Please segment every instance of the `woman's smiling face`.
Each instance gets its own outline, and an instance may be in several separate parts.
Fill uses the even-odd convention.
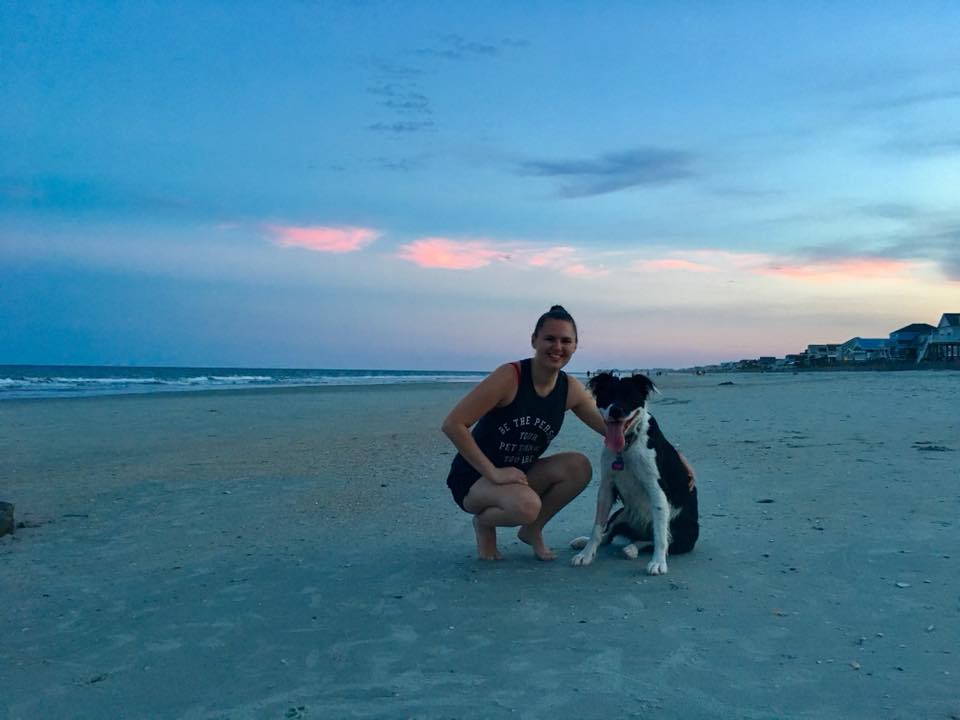
[[[568,363],[577,347],[576,332],[571,322],[565,320],[547,319],[541,328],[532,338],[532,346],[535,351],[535,359],[547,367],[559,370]]]

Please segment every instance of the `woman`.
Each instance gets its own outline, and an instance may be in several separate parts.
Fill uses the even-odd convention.
[[[502,559],[497,547],[496,528],[520,526],[518,538],[531,546],[537,558],[550,561],[556,557],[542,537],[543,525],[584,490],[591,478],[591,464],[582,453],[568,452],[540,457],[561,427],[566,410],[571,410],[586,424],[603,436],[606,427],[594,401],[582,383],[562,371],[577,348],[577,328],[572,316],[557,304],[539,318],[531,338],[534,357],[500,366],[461,400],[443,422],[442,429],[458,450],[446,482],[458,504],[473,516],[479,558],[487,560]]]

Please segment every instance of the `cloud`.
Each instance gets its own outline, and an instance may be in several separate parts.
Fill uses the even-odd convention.
[[[509,262],[519,268],[545,269],[576,278],[591,278],[606,275],[609,271],[601,265],[592,265],[584,261],[577,249],[569,246],[535,247],[520,244],[498,243],[487,240],[458,240],[441,237],[429,237],[417,240],[401,247],[397,256],[426,268],[469,270],[478,269],[496,262]]]
[[[426,268],[453,269],[463,270],[476,269],[489,265],[492,261],[509,259],[509,254],[488,241],[484,240],[459,241],[441,237],[426,237],[401,246],[397,256]]]
[[[960,218],[954,210],[927,210],[920,206],[895,204],[861,206],[857,209],[868,216],[896,222],[894,229],[878,237],[799,248],[792,253],[793,257],[801,259],[798,264],[805,262],[816,264],[844,263],[856,259],[905,261],[912,268],[935,266],[951,281],[960,281]]]
[[[527,258],[527,264],[536,267],[555,267],[559,264],[567,263],[576,253],[576,249],[568,246],[558,246],[539,251]]]
[[[904,260],[876,257],[852,257],[834,260],[790,261],[776,261],[757,269],[762,274],[810,282],[827,283],[842,281],[873,279],[893,279],[907,276],[910,272],[912,263]]]
[[[403,84],[395,82],[385,82],[367,89],[368,93],[380,98],[379,104],[383,107],[402,113],[423,115],[432,113],[429,98],[417,89],[416,85],[411,83]]]
[[[955,251],[954,254],[947,257],[942,261],[941,266],[942,270],[949,280],[960,283],[960,251]]]
[[[556,246],[544,249],[527,250],[519,249],[514,253],[522,263],[530,267],[552,269],[572,277],[600,277],[608,274],[609,270],[603,266],[589,266],[579,258],[579,252],[576,248],[569,246]]]
[[[909,204],[887,202],[860,206],[860,211],[868,217],[874,217],[891,220],[908,220],[918,216],[920,212],[918,208]]]
[[[953,89],[940,89],[936,90],[924,91],[919,92],[908,90],[859,103],[859,108],[865,110],[882,110],[895,109],[942,102],[951,102],[960,99],[960,91]]]
[[[646,258],[635,261],[628,266],[629,270],[639,272],[658,272],[663,271],[709,273],[752,271],[773,262],[773,256],[765,253],[739,252],[705,249],[691,249],[691,250],[671,252],[662,257]]]
[[[884,249],[883,256],[915,260],[923,260],[937,262],[942,273],[950,280],[956,282],[960,281],[960,225],[948,221],[934,230],[913,232],[903,235]]]
[[[385,120],[379,120],[366,125],[367,129],[379,132],[392,133],[399,136],[437,130],[437,124],[432,118],[434,114],[430,98],[423,90],[421,81],[427,73],[434,74],[438,71],[437,61],[459,61],[474,58],[493,58],[508,50],[523,48],[526,42],[512,38],[506,38],[493,43],[468,40],[459,35],[449,34],[441,37],[435,46],[400,52],[404,60],[414,59],[415,63],[399,62],[388,59],[373,59],[367,62],[375,74],[366,92],[377,99],[377,105],[389,114]],[[431,68],[417,67],[422,64],[436,66]]]
[[[493,43],[472,41],[454,33],[441,37],[438,46],[420,48],[411,52],[420,57],[455,61],[479,57],[494,57],[499,55],[506,49],[513,49],[524,48],[529,44],[525,41],[512,38],[505,38]]]
[[[367,61],[367,65],[379,76],[395,80],[407,81],[424,75],[424,70],[390,60],[386,60],[382,58],[372,58]]]
[[[633,187],[659,185],[686,179],[695,176],[691,166],[691,154],[679,150],[650,148],[640,148],[633,150],[606,154],[594,159],[538,160],[526,161],[520,164],[518,171],[520,175],[564,178],[570,181],[560,188],[560,195],[569,198],[584,197],[610,193]]]
[[[886,256],[882,254],[857,254],[826,247],[810,249],[802,253],[766,253],[707,250],[694,250],[669,253],[665,256],[639,260],[630,265],[631,270],[641,272],[658,272],[662,271],[708,273],[724,273],[730,275],[756,275],[809,283],[829,283],[874,280],[904,279],[917,271],[917,262],[911,259]]]
[[[380,169],[393,172],[412,172],[422,167],[423,163],[422,159],[415,157],[403,157],[394,159],[386,157],[377,157],[374,161]]]
[[[400,134],[407,134],[425,131],[432,131],[436,129],[436,124],[432,121],[395,121],[393,122],[378,122],[367,126],[370,130]]]
[[[592,278],[606,276],[610,272],[605,268],[601,268],[590,267],[581,263],[574,263],[561,268],[560,272],[572,277],[587,277]]]
[[[269,225],[267,229],[274,243],[282,247],[296,247],[318,252],[341,254],[359,250],[376,240],[382,233],[376,230],[368,228],[348,226],[339,227],[317,226],[300,227],[296,226],[283,226]]]
[[[899,138],[881,145],[880,149],[887,152],[902,155],[924,157],[958,153],[960,149],[960,135],[954,136],[933,136],[925,138]]]
[[[693,261],[677,258],[665,258],[659,260],[643,261],[639,264],[643,269],[652,270],[675,270],[695,272],[718,272],[719,268]]]

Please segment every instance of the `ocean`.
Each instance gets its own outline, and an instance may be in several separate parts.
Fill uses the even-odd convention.
[[[0,365],[0,399],[73,397],[230,389],[311,386],[373,385],[438,382],[478,382],[487,372],[347,369],[208,368],[192,367],[45,366],[26,365]]]

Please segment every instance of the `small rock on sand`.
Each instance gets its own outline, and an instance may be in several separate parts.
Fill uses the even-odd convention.
[[[0,501],[0,537],[9,533],[13,533],[15,528],[14,517],[14,504]]]

